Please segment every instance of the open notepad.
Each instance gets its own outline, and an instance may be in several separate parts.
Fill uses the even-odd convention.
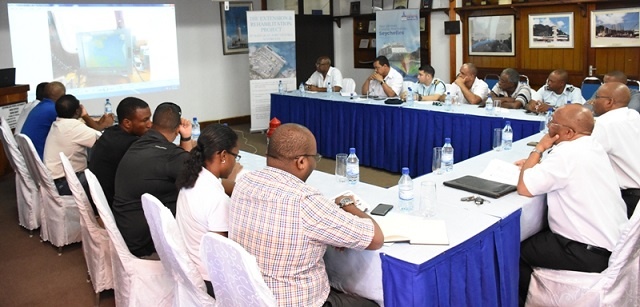
[[[432,245],[448,245],[449,243],[445,220],[432,220],[421,217],[402,214],[392,214],[382,217],[376,217],[374,218],[382,230],[385,243],[400,242],[407,242],[411,244]]]

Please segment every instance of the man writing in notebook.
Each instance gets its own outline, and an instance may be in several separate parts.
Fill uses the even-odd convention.
[[[621,197],[615,174],[604,149],[591,135],[594,127],[594,120],[591,112],[579,104],[571,104],[558,108],[548,125],[549,131],[534,148],[527,159],[516,162],[521,168],[517,188],[519,194],[530,197],[543,194],[547,195],[549,228],[534,235],[521,243],[519,295],[521,306],[525,303],[533,267],[539,267],[587,272],[600,272],[607,268],[609,257],[620,236],[619,226],[627,222],[626,207]],[[552,150],[542,159],[543,153],[553,146]]]
[[[315,169],[318,157],[315,137],[307,128],[296,124],[286,124],[279,127],[272,136],[267,150],[267,167],[247,174],[237,181],[232,197],[229,218],[229,237],[241,245],[251,254],[255,256],[267,286],[272,290],[280,306],[377,306],[373,301],[339,292],[330,288],[323,258],[327,246],[347,248],[377,250],[383,245],[383,234],[376,222],[354,205],[353,199],[342,197],[335,201],[327,199],[316,189],[304,183]]]

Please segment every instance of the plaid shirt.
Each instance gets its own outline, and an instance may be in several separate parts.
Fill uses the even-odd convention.
[[[280,306],[321,306],[327,299],[330,289],[323,258],[327,245],[363,250],[371,243],[374,233],[372,220],[359,218],[342,210],[332,201],[327,199],[316,189],[307,185],[301,180],[289,173],[279,169],[268,167],[247,174],[238,181],[234,189],[230,211],[229,238],[237,242],[256,258],[267,286],[272,290]]]

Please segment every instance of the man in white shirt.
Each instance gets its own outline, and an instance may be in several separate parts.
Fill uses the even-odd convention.
[[[538,91],[533,91],[531,99],[528,104],[524,105],[526,110],[537,113],[543,113],[550,109],[559,107],[568,103],[575,103],[584,104],[585,101],[579,88],[567,83],[569,78],[567,71],[559,69],[550,73],[547,80],[547,84],[539,89]]]
[[[363,95],[367,95],[383,97],[397,97],[401,93],[403,82],[403,78],[400,73],[390,66],[388,59],[384,56],[379,56],[374,61],[373,65],[374,69],[374,73],[367,78],[363,84],[361,91]]]
[[[64,170],[58,153],[63,152],[69,160],[81,183],[85,186],[85,191],[87,186],[83,171],[87,168],[87,149],[93,147],[98,137],[98,132],[85,124],[78,119],[86,114],[86,110],[73,95],[64,95],[55,102],[55,106],[57,117],[52,125],[45,142],[43,161],[45,165],[49,170],[60,195],[71,195],[65,176]]]
[[[331,66],[331,59],[326,56],[322,56],[317,59],[316,64],[316,70],[310,77],[306,82],[306,90],[314,91],[319,92],[326,92],[329,82],[334,92],[338,92],[342,89],[343,81],[343,77],[341,72],[336,68]]]
[[[435,69],[430,65],[424,65],[419,68],[418,76],[418,81],[413,86],[412,91],[414,95],[414,99],[418,101],[443,101],[445,96],[446,88],[444,82],[437,78],[435,78]],[[407,91],[404,91],[401,96],[402,100],[406,101]]]
[[[464,63],[461,67],[458,75],[452,84],[450,94],[453,96],[457,96],[459,101],[466,104],[483,104],[487,98],[489,93],[488,85],[484,81],[477,78],[477,67],[472,63]]]
[[[609,82],[602,85],[597,91],[594,99],[589,102],[593,105],[594,114],[598,116],[592,136],[601,144],[607,153],[617,177],[617,181],[627,208],[627,215],[630,219],[640,198],[640,160],[637,156],[640,152],[640,115],[637,111],[628,108],[631,94],[629,88],[624,84],[617,82]]]
[[[520,260],[520,277],[519,288],[520,304],[524,305],[528,291],[532,267],[589,272],[601,272],[607,268],[610,255],[621,234],[620,226],[627,222],[626,207],[621,197],[614,172],[606,152],[595,138],[591,137],[594,124],[592,113],[582,105],[570,104],[559,108],[548,125],[549,131],[534,148],[527,159],[516,162],[521,168],[517,188],[518,194],[529,197],[546,194],[548,207],[548,220],[549,228],[541,231],[521,243]],[[553,146],[553,150],[542,159],[543,152]]]

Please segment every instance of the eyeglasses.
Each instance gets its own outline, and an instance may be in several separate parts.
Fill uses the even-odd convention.
[[[226,152],[235,157],[235,161],[240,161],[242,157],[241,155],[228,151]]]
[[[612,97],[610,96],[601,96],[597,95],[596,94],[595,99],[612,99]]]
[[[552,120],[548,122],[547,125],[549,127],[553,125],[554,126],[558,126],[565,127],[571,130],[575,131],[574,129],[569,126],[557,123]]]
[[[314,157],[314,158],[317,164],[321,159],[323,157],[319,154],[302,154],[294,157],[294,160],[298,158],[303,156],[308,157]]]

